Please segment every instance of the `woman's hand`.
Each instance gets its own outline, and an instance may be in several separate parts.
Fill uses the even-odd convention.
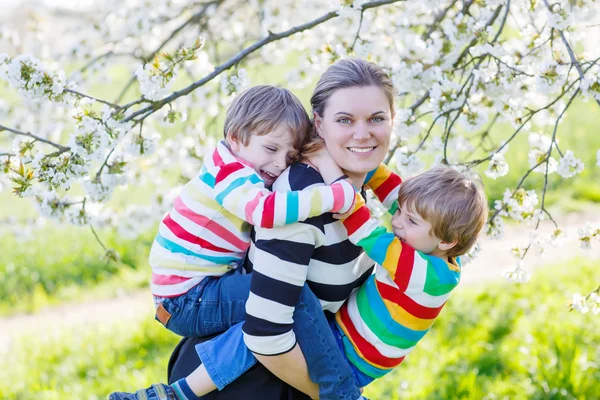
[[[339,178],[344,174],[342,170],[335,162],[329,153],[326,147],[324,146],[318,150],[312,153],[306,157],[309,162],[319,171],[323,178],[326,184],[329,185]]]

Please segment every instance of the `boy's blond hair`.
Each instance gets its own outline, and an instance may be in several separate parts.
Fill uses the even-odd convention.
[[[264,135],[274,130],[283,122],[290,129],[293,139],[293,147],[296,151],[296,157],[301,151],[303,146],[307,140],[311,130],[311,122],[303,106],[298,98],[287,89],[275,87],[270,85],[260,85],[248,89],[236,96],[227,110],[224,126],[224,133],[225,139],[232,138],[239,141],[244,145],[248,144],[251,135]]]
[[[444,167],[436,167],[418,175],[405,179],[401,185],[398,198],[398,204],[416,212],[432,225],[432,229],[430,233],[443,241],[450,243],[456,241],[456,245],[446,252],[448,257],[455,257],[466,253],[475,243],[481,230],[486,222],[488,210],[486,197],[481,182],[472,180],[452,168]]]

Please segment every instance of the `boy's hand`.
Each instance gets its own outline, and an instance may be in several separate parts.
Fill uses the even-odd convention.
[[[328,185],[332,184],[335,180],[339,178],[344,174],[342,170],[335,162],[324,145],[322,148],[308,156],[307,158],[310,163],[316,167],[322,176],[326,184]]]

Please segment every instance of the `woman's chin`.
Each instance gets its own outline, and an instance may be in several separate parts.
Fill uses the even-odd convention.
[[[349,162],[345,165],[349,168],[345,168],[345,171],[358,174],[367,173],[375,169],[383,162],[385,155],[381,156],[374,153],[371,157],[353,157],[353,159],[348,161]]]

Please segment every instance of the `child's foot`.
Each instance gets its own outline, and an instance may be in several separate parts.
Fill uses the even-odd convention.
[[[181,400],[177,396],[174,391],[170,386],[163,384],[153,384],[148,388],[139,390],[134,393],[116,392],[109,395],[108,399],[111,400]]]

